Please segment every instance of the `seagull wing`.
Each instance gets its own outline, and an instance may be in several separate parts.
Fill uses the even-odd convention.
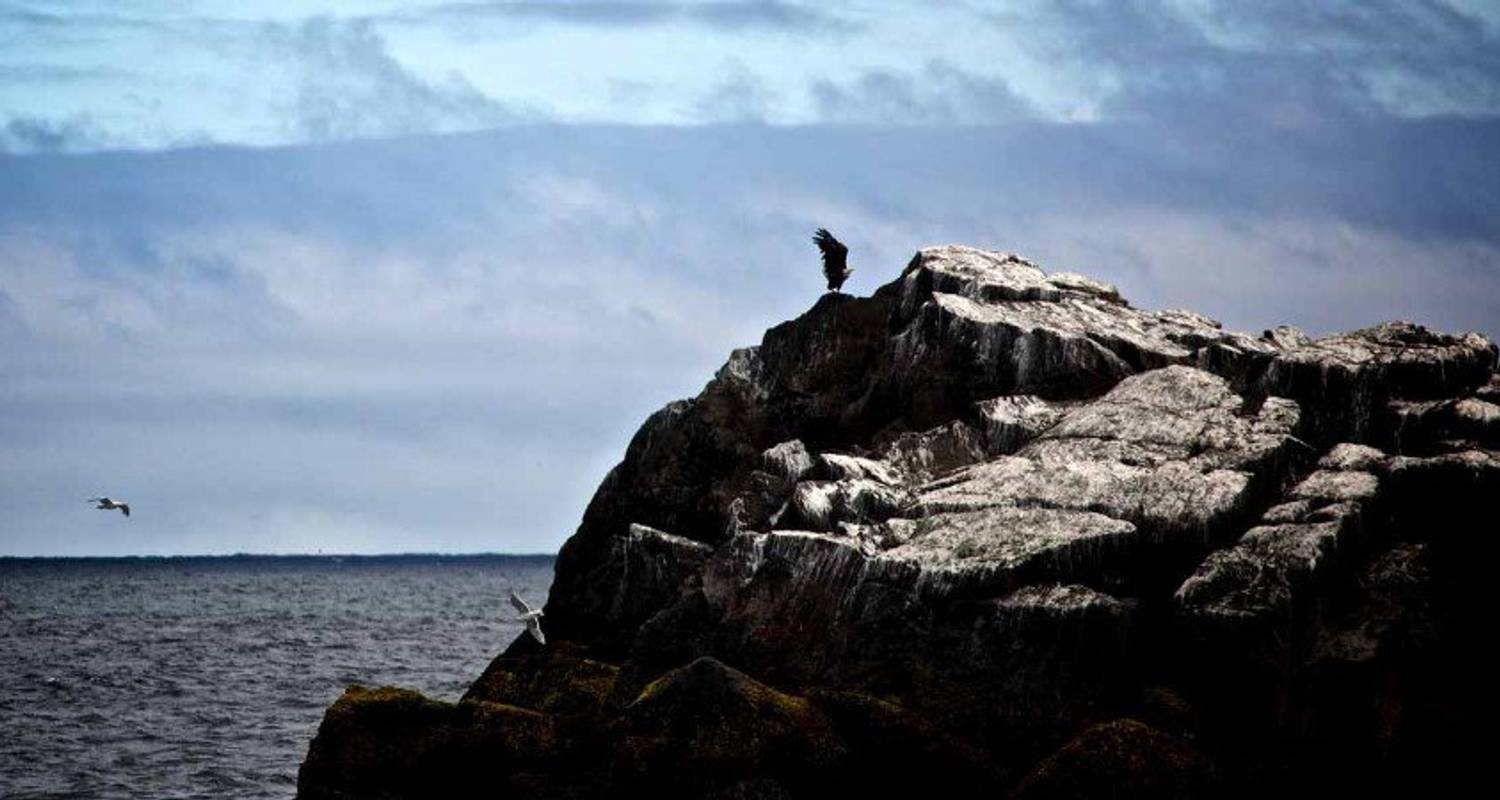
[[[819,228],[813,236],[813,240],[821,252],[823,261],[823,270],[826,278],[831,282],[843,276],[846,271],[846,263],[848,248],[836,239],[827,229]]]
[[[519,597],[512,588],[509,594],[510,603],[516,608],[518,612],[524,615],[532,613],[532,609]]]
[[[527,618],[526,624],[528,632],[536,639],[539,644],[546,645],[545,637],[541,629],[539,619],[535,617]]]

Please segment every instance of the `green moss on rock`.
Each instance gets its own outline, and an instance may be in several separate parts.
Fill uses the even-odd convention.
[[[1061,800],[1065,798],[1136,798],[1140,800],[1185,800],[1218,796],[1211,766],[1188,742],[1131,719],[1119,719],[1090,727],[1036,767],[1020,784],[1013,796],[1014,800]]]
[[[479,702],[445,703],[408,689],[351,687],[328,710],[299,773],[298,796],[304,800],[358,798],[487,797],[514,781],[550,765],[557,755],[557,738],[551,718],[535,711],[497,703]]]
[[[617,791],[662,792],[684,796],[701,796],[753,777],[779,781],[795,792],[823,789],[846,759],[848,749],[817,705],[760,683],[706,656],[653,680],[625,710],[620,722],[611,771]]]
[[[616,665],[589,658],[587,650],[563,641],[540,652],[517,655],[503,655],[494,659],[485,671],[470,687],[463,699],[509,704],[557,715],[592,715],[598,713],[610,695],[621,671]]]

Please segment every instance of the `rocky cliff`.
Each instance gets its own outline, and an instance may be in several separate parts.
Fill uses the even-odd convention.
[[[1395,322],[1315,341],[1288,327],[1246,336],[1193,312],[1136,310],[1113,287],[1077,274],[1050,273],[1016,256],[953,246],[919,251],[898,279],[866,298],[826,294],[804,316],[770,329],[759,346],[736,351],[697,397],[672,403],[647,419],[560,553],[546,615],[548,647],[520,638],[452,705],[404,691],[351,689],[328,713],[299,776],[301,798],[467,794],[530,796],[810,797],[827,792],[938,792],[957,797],[1219,796],[1332,787],[1387,794],[1479,769],[1474,697],[1486,694],[1482,634],[1500,483],[1500,385],[1493,342]]]

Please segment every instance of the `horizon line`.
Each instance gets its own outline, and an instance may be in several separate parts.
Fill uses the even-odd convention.
[[[14,555],[0,554],[0,561],[81,560],[188,560],[193,559],[316,558],[373,559],[387,558],[543,558],[556,559],[556,553],[512,553],[489,551],[455,552],[429,551],[405,551],[384,553],[292,552],[276,552],[256,553],[252,552],[181,554],[127,554],[105,555]]]

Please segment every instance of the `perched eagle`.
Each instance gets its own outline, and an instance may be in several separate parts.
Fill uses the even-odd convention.
[[[813,239],[822,253],[823,270],[827,280],[828,290],[838,292],[854,270],[846,265],[848,248],[840,242],[826,229],[820,227],[814,234]]]

